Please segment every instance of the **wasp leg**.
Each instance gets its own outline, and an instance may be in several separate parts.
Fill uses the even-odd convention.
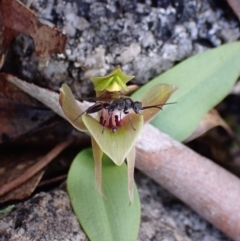
[[[125,115],[126,114],[127,115],[128,113],[129,120],[133,129],[136,130],[133,125],[131,119],[131,114],[130,116],[128,109],[130,108],[126,107],[125,107],[123,111]]]
[[[115,115],[114,117],[115,121],[115,127],[113,124],[112,129],[112,131],[115,135],[117,132],[117,127],[120,126],[120,122],[118,116],[119,115]],[[121,116],[121,111],[120,114]]]
[[[102,132],[103,135],[104,131],[106,125],[110,120],[112,117],[113,112],[112,111],[108,111],[108,115],[109,113],[108,119],[104,121]]]
[[[104,118],[102,114],[101,114],[99,122],[102,126],[104,123]]]
[[[104,120],[102,125],[103,125],[102,133],[103,135],[104,131],[107,121],[105,120]]]
[[[134,130],[135,132],[136,130],[133,125],[132,123],[131,116],[129,113],[128,117],[129,115],[129,120],[131,125]]]
[[[120,122],[121,118],[120,119],[118,115],[115,115],[114,117],[116,126],[120,126]],[[121,113],[120,112],[120,114],[121,114]]]
[[[74,122],[79,118],[85,113],[88,111],[86,110],[80,114],[75,118],[73,122]]]

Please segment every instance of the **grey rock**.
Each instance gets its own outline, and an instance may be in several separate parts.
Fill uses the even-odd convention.
[[[0,215],[0,241],[28,241],[32,240],[45,241],[83,241],[87,239],[84,233],[80,231],[79,224],[72,212],[67,194],[61,190],[58,190],[47,193],[39,193],[29,200],[19,204],[9,213]]]
[[[212,47],[238,39],[240,35],[239,26],[239,22],[233,14],[226,17],[226,13],[220,8],[214,5],[212,1],[208,0],[164,1],[135,1],[125,0],[118,3],[108,0],[104,1],[83,0],[85,1],[41,0],[34,0],[31,6],[36,12],[40,19],[46,19],[54,25],[67,33],[68,37],[64,60],[68,66],[72,62],[74,67],[69,72],[67,67],[66,72],[69,76],[62,78],[58,75],[54,75],[51,80],[56,86],[60,86],[63,79],[68,83],[72,79],[76,80],[80,86],[84,84],[84,88],[76,88],[80,91],[75,94],[79,97],[86,95],[92,90],[91,84],[88,89],[86,83],[94,73],[105,74],[118,64],[129,74],[136,76],[134,83],[143,84],[173,66],[175,63],[195,54],[206,50]],[[102,53],[97,53],[96,49],[102,49]]]

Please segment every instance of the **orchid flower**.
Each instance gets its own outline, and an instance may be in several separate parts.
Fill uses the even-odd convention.
[[[128,170],[128,191],[130,202],[134,201],[133,200],[134,168],[135,162],[135,147],[134,145],[139,135],[144,124],[150,121],[159,111],[162,107],[150,108],[144,108],[140,109],[141,113],[137,114],[130,107],[125,114],[121,108],[110,113],[109,108],[109,103],[118,100],[122,97],[121,90],[127,91],[128,89],[126,83],[135,77],[133,76],[128,76],[121,71],[120,67],[116,67],[111,73],[103,77],[96,77],[92,78],[96,93],[97,98],[96,103],[86,110],[82,109],[77,100],[75,100],[70,88],[64,83],[60,90],[60,104],[65,115],[68,120],[76,129],[90,133],[95,164],[95,173],[97,188],[99,192],[103,195],[101,186],[102,180],[102,157],[104,152],[116,165],[120,166],[126,159]],[[143,107],[150,106],[162,106],[177,88],[175,86],[166,84],[160,84],[155,86],[141,99]],[[97,116],[93,116],[91,115],[97,112]]]

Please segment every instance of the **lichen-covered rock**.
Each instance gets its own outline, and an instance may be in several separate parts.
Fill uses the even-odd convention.
[[[85,235],[81,230],[78,222],[72,211],[67,193],[61,190],[58,190],[47,193],[39,193],[29,200],[18,204],[10,213],[0,215],[0,241],[31,241],[36,240],[43,241],[81,241],[88,240]]]
[[[231,10],[226,4],[223,9],[217,1],[209,0],[186,0],[162,1],[158,0],[152,1],[136,1],[126,0],[117,2],[109,0],[103,1],[86,0],[82,1],[67,1],[59,0],[53,1],[47,0],[36,0],[32,2],[31,7],[38,15],[41,21],[47,22],[63,30],[68,36],[68,40],[65,53],[56,59],[61,58],[67,63],[66,72],[68,76],[64,75],[62,79],[58,74],[52,74],[51,79],[55,86],[60,86],[63,80],[70,84],[73,78],[75,81],[72,86],[78,96],[87,95],[93,89],[89,82],[89,78],[100,74],[104,75],[117,65],[120,64],[124,72],[136,76],[134,83],[143,84],[162,72],[170,68],[177,62],[197,53],[224,43],[233,41],[238,39],[240,35],[239,22]],[[45,66],[43,72],[47,74],[49,72]],[[50,60],[49,69],[51,66],[51,62],[56,60]]]

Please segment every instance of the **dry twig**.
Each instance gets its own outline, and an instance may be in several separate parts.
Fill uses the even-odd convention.
[[[240,207],[239,203],[240,191],[240,180],[235,176],[206,158],[201,156],[190,149],[161,132],[152,126],[148,124],[144,128],[136,144],[137,150],[136,167],[142,171],[184,202],[206,219],[236,241],[240,241]]]
[[[21,175],[17,178],[10,182],[4,185],[0,186],[0,196],[2,196],[14,189],[28,180],[32,177],[47,165],[58,155],[72,143],[72,140],[68,140],[59,144],[51,150],[48,154],[41,158],[40,159],[39,161],[28,169]]]
[[[239,19],[240,19],[240,0],[227,0],[228,3],[231,7]]]

